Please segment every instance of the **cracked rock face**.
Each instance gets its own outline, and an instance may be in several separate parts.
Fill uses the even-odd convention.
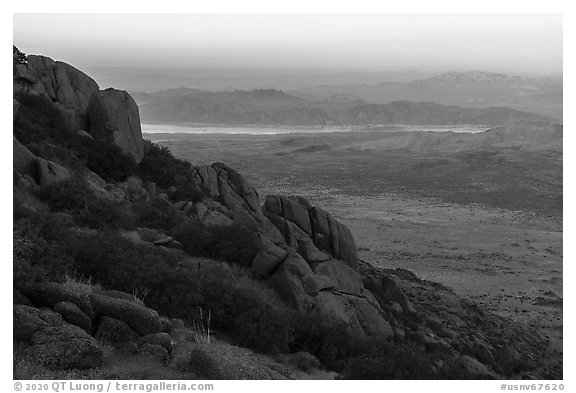
[[[294,225],[310,237],[319,250],[327,252],[333,257],[343,261],[353,269],[358,270],[357,248],[353,237],[349,229],[338,221],[329,213],[318,207],[310,205],[308,201],[300,197],[289,197],[273,195],[266,197],[264,208],[265,214],[273,223],[278,224],[284,221]],[[290,226],[286,224],[278,228],[282,231],[288,243],[292,243],[292,236],[296,236]],[[301,247],[307,247],[304,243]]]
[[[144,153],[144,149],[140,121],[138,106],[130,95],[125,91],[110,88],[105,90],[94,93],[91,98],[88,110],[88,115],[90,123],[89,128],[90,134],[97,138],[105,139],[111,137],[113,143],[122,149],[125,153],[131,155],[138,163],[142,160]]]
[[[246,211],[258,221],[262,220],[262,211],[258,194],[256,190],[238,173],[234,170],[221,163],[215,163],[211,165],[196,167],[197,179],[212,197],[219,197],[228,209],[239,214]]]

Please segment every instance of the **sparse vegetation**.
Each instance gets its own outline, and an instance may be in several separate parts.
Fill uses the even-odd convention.
[[[287,362],[298,368],[300,370],[305,372],[309,372],[315,369],[320,369],[321,367],[320,361],[313,355],[307,352],[301,351],[287,356]]]
[[[87,168],[103,178],[118,181],[123,181],[135,172],[136,168],[136,164],[133,158],[129,155],[125,153],[116,145],[95,139],[76,137],[77,143],[75,147],[78,152],[81,159],[85,160]]]
[[[193,322],[192,327],[194,339],[195,342],[201,344],[210,344],[212,340],[211,333],[211,314],[210,310],[206,313],[201,309],[199,309],[199,316],[198,320]],[[206,315],[206,318],[203,316]]]
[[[102,230],[119,229],[134,229],[136,226],[136,218],[129,205],[115,202],[104,198],[96,198],[86,201],[85,209],[81,210],[77,219],[79,223],[90,228]]]
[[[42,187],[39,191],[40,198],[48,204],[54,211],[66,210],[76,212],[87,208],[88,201],[92,200],[95,198],[85,181],[77,178],[73,178]]]
[[[168,231],[184,223],[185,217],[183,213],[177,210],[168,202],[160,198],[155,198],[149,201],[144,201],[137,203],[132,206],[136,219],[142,226],[160,229]]]
[[[27,56],[22,52],[14,45],[13,46],[13,65],[22,64],[26,64],[27,62]]]
[[[67,272],[73,266],[73,260],[67,251],[64,240],[67,226],[71,223],[71,216],[60,213],[37,213],[14,222],[13,237],[13,280],[15,288],[24,288],[37,282],[49,281],[63,281]]]
[[[146,181],[152,181],[162,188],[167,188],[171,186],[181,186],[189,182],[193,182],[191,163],[185,161],[176,159],[168,149],[151,143],[143,159],[138,166],[137,173]]]
[[[238,264],[242,266],[249,266],[254,258],[256,254],[257,247],[255,247],[257,239],[255,233],[250,229],[238,224],[234,224],[227,227],[206,227],[198,223],[191,222],[174,229],[174,238],[184,245],[184,249],[191,255],[206,256],[221,260]]]
[[[19,109],[14,118],[13,127],[13,134],[23,145],[28,145],[34,142],[45,144],[54,144],[67,145],[67,139],[71,136],[62,117],[62,114],[54,104],[44,96],[16,93],[14,98],[19,101]]]

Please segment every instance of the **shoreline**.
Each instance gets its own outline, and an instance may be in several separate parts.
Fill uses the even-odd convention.
[[[326,127],[316,126],[293,126],[271,125],[209,125],[187,124],[161,124],[141,123],[142,131],[143,134],[198,134],[265,135],[304,134],[309,134],[357,132],[441,132],[468,133],[470,134],[483,132],[491,128],[490,126],[454,125],[413,125],[391,124],[387,125],[349,126],[330,126]]]

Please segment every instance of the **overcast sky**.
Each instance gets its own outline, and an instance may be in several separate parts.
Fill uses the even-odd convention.
[[[14,19],[14,42],[23,52],[42,54],[71,63],[78,67],[138,67],[142,66],[213,67],[323,68],[346,69],[360,68],[379,69],[402,66],[435,67],[442,66],[488,70],[547,73],[562,71],[562,19],[561,14],[303,14],[248,15],[102,14],[15,14]]]

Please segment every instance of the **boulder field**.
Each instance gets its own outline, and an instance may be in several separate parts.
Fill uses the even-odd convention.
[[[26,344],[26,351],[35,357],[43,365],[54,368],[75,369],[95,368],[102,362],[103,356],[101,343],[107,343],[121,347],[132,345],[137,349],[150,350],[150,346],[162,355],[163,360],[167,360],[171,350],[171,338],[165,333],[172,330],[173,326],[168,319],[160,317],[157,312],[143,305],[139,300],[128,294],[117,291],[111,291],[98,294],[88,290],[57,283],[47,283],[28,288],[14,297],[13,314],[14,340]]]

